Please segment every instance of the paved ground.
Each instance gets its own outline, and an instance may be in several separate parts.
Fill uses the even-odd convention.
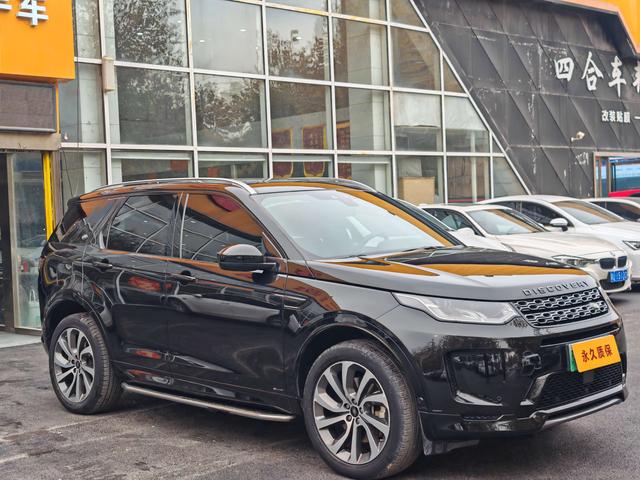
[[[40,344],[40,336],[25,335],[3,332],[3,330],[0,334],[0,349],[10,347],[33,344]]]
[[[316,455],[307,440],[302,424],[268,424],[177,405],[131,398],[116,412],[95,417],[73,416],[62,409],[51,390],[47,372],[45,355],[39,344],[0,349],[0,479],[170,479],[175,478],[206,479],[295,479],[336,478]],[[535,478],[598,479],[628,479],[640,477],[640,399],[634,392],[640,380],[640,291],[616,298],[617,305],[626,316],[630,355],[630,400],[625,404],[532,437],[481,443],[478,447],[456,451],[444,456],[420,459],[404,478],[489,479]]]

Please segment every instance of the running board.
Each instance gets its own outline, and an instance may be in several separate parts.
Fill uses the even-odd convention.
[[[275,413],[227,405],[204,400],[191,398],[179,395],[162,392],[142,387],[131,385],[126,383],[122,383],[122,387],[125,391],[159,399],[171,401],[197,407],[215,410],[231,414],[258,420],[277,422],[289,422],[295,419],[295,416],[291,415]]]

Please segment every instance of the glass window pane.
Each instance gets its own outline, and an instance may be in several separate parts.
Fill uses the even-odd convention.
[[[326,17],[295,12],[284,10],[268,9],[267,14],[269,65],[270,73],[276,76],[295,77],[311,79],[329,80],[328,26]]]
[[[489,198],[490,190],[489,159],[482,157],[448,157],[448,192],[449,202],[456,203],[473,203]]]
[[[181,152],[113,151],[111,164],[113,183],[118,183],[130,181],[166,178],[183,178],[192,176],[192,157],[190,153]]]
[[[300,178],[307,177],[311,178],[316,177],[333,177],[333,164],[331,156],[323,155],[274,155],[273,160],[273,178]]]
[[[506,158],[502,157],[494,157],[493,162],[494,190],[494,197],[498,197],[516,195],[522,195],[527,193],[518,179],[515,173],[509,164]]]
[[[354,180],[365,184],[377,190],[386,194],[391,194],[391,178],[390,157],[364,156],[338,156],[338,174],[339,178]]]
[[[188,74],[182,73],[121,67],[117,71],[117,91],[109,93],[112,143],[135,144],[154,144],[181,145],[192,144],[189,99]]]
[[[399,155],[396,158],[398,185],[398,197],[416,205],[423,204],[443,203],[444,199],[444,174],[443,161],[442,157],[409,156]]]
[[[331,149],[333,144],[331,130],[331,107],[330,88],[323,86],[282,82],[272,82],[270,90],[271,98],[272,142],[273,148],[298,149]]]
[[[264,81],[258,80],[195,74],[196,112],[198,135],[198,144],[204,146],[237,147],[267,147],[267,138],[265,116],[265,96]]]
[[[106,16],[106,41],[107,53],[120,60],[143,63],[177,66],[186,66],[187,62],[186,24],[184,0],[105,0]]]
[[[248,180],[256,180],[263,179],[268,177],[267,164],[265,156],[261,154],[238,154],[222,153],[200,152],[198,160],[200,177],[221,178],[230,178]]]
[[[85,64],[76,64],[76,80],[59,84],[60,126],[63,142],[75,142],[98,143],[104,142],[104,125],[101,69],[99,65]]]
[[[163,256],[169,255],[169,246],[171,239],[171,220],[175,199],[172,194],[166,195],[130,196],[114,218],[109,229],[109,234],[107,242],[107,248],[113,250]]]
[[[461,85],[455,76],[451,68],[445,58],[443,63],[444,67],[444,90],[450,92],[465,93]]]
[[[209,194],[192,194],[182,199],[181,203],[187,203],[181,223],[183,228],[176,242],[177,249],[177,257],[204,262],[218,263],[217,253],[227,246],[238,244],[247,244],[255,246],[264,254],[266,250],[263,243],[262,229],[248,212],[236,200],[217,192],[213,192]]]
[[[388,92],[351,88],[344,88],[336,87],[336,96],[337,148],[341,150],[390,150],[390,129],[389,96]]]
[[[273,3],[277,3],[299,7],[326,11],[327,7],[327,0],[273,0]]]
[[[38,304],[38,263],[41,251],[46,241],[46,224],[45,219],[43,169],[41,154],[37,152],[25,152],[8,156],[11,163],[11,178],[14,200],[12,205],[13,211],[11,217],[13,222],[12,229],[15,234],[15,243],[11,242],[16,255],[14,277],[17,281],[17,310],[14,317],[17,327],[40,328],[40,312]],[[10,261],[3,270],[9,275]]]
[[[385,7],[385,0],[369,0],[365,1],[361,0],[332,0],[332,4],[333,12],[348,15],[357,16],[382,20],[386,20]]]
[[[76,46],[76,54],[78,57],[91,58],[101,58],[100,45],[99,17],[98,10],[98,0],[76,0],[73,5],[74,9],[75,32]]]
[[[447,130],[447,150],[453,152],[489,152],[489,133],[469,99],[458,97],[445,97],[445,123]]]
[[[259,6],[246,4],[224,0],[191,0],[191,15],[192,21],[194,66],[198,68],[248,73],[263,73],[263,67],[261,17],[261,10]]]
[[[388,85],[388,76],[386,30],[384,26],[376,25],[353,21],[343,20],[337,18],[333,20],[334,35],[333,39],[335,71],[335,80],[339,82],[379,85]]]
[[[391,21],[421,27],[425,27],[411,4],[410,0],[390,0],[391,17]]]
[[[433,90],[440,90],[440,55],[437,47],[428,33],[420,32],[397,28],[393,28],[392,32],[394,85],[400,87]]]
[[[441,97],[433,95],[402,93],[395,93],[394,98],[394,111],[396,150],[431,151],[442,151],[441,102]]]
[[[96,189],[106,184],[106,164],[104,151],[76,151],[64,150],[60,152],[62,196],[65,209],[69,199]]]

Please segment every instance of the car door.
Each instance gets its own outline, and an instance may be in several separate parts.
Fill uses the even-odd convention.
[[[237,199],[221,191],[184,194],[179,202],[172,258],[169,260],[167,281],[170,288],[166,301],[173,312],[168,323],[171,357],[171,368],[175,378],[183,380],[183,387],[211,395],[262,402],[273,394],[284,390],[283,359],[283,295],[286,276],[286,265],[262,227]],[[248,244],[256,247],[279,264],[279,271],[270,273],[252,272],[238,272],[223,270],[218,263],[217,254],[223,247],[235,244]],[[206,386],[216,387],[202,390]]]
[[[171,194],[138,194],[122,199],[108,226],[86,247],[83,265],[85,284],[83,289],[86,297],[91,297],[94,309],[102,315],[104,323],[114,335],[111,350],[115,361],[134,367],[130,369],[133,376],[141,376],[140,380],[154,378],[154,382],[169,383],[168,377],[153,377],[150,373],[161,372],[168,373],[166,354],[168,349],[167,326],[169,312],[163,302],[165,291],[165,274],[172,235],[172,218],[175,206],[175,196]]]

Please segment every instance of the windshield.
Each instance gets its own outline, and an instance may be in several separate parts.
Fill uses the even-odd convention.
[[[517,212],[512,210],[506,210],[492,209],[490,210],[480,210],[468,212],[469,216],[474,220],[488,233],[492,235],[503,235],[526,234],[543,232],[544,230],[533,222]]]
[[[553,204],[560,208],[580,221],[588,225],[593,225],[609,223],[615,223],[623,221],[620,217],[598,206],[586,202],[575,200],[569,200],[556,202]]]
[[[329,259],[348,258],[417,249],[450,246],[450,242],[429,226],[401,209],[370,193],[361,191],[316,190],[312,191],[285,192],[260,195],[255,198],[292,239],[303,252],[316,258]]]

